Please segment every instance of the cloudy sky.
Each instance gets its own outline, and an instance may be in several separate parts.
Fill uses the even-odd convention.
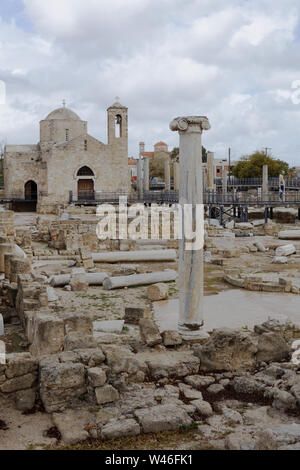
[[[169,130],[169,120],[180,115],[207,115],[213,128],[204,134],[203,144],[220,158],[227,156],[228,147],[232,147],[232,154],[235,159],[258,148],[271,147],[274,156],[287,160],[292,165],[300,165],[300,0],[182,0],[0,0],[0,79],[6,83],[6,103],[0,106],[0,140],[5,138],[8,143],[36,143],[40,137],[38,123],[53,109],[61,106],[62,100],[89,123],[89,133],[106,143],[106,109],[118,94],[121,102],[129,107],[129,125],[130,155],[138,156],[138,141],[144,140],[149,151],[158,140],[166,141],[171,147],[178,145],[178,135]],[[298,80],[299,90],[292,88],[292,84]]]

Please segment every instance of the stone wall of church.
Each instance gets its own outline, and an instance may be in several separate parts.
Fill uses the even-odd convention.
[[[94,179],[94,191],[110,192],[129,191],[128,163],[127,154],[124,154],[124,149],[117,145],[105,145],[90,136],[84,136],[66,144],[54,147],[48,159],[48,194],[47,201],[55,203],[68,202],[69,198],[69,192],[72,191],[74,201],[78,196],[78,179],[85,179],[77,176],[79,169],[84,166],[88,167],[93,171],[94,175],[86,179]],[[87,141],[87,150],[85,150],[85,141]]]
[[[68,140],[70,141],[75,138],[79,136],[83,135],[87,133],[87,122],[78,120],[44,120],[40,122],[40,142],[53,142],[57,143],[66,141],[66,132],[68,129]]]
[[[46,164],[36,160],[38,159],[40,153],[38,151],[29,153],[19,153],[6,151],[4,155],[4,177],[5,197],[10,198],[17,198],[24,199],[25,195],[25,184],[31,180],[37,184],[38,188],[38,192],[47,192],[47,171]]]

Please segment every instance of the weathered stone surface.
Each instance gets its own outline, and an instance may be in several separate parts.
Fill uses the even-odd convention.
[[[32,410],[35,404],[36,396],[36,390],[34,389],[28,389],[26,390],[22,390],[17,392],[15,398],[15,405],[17,410],[22,411],[28,411]]]
[[[130,375],[137,374],[141,370],[146,372],[147,368],[144,358],[134,354],[125,346],[103,345],[102,348],[106,357],[106,362],[111,371],[112,374],[119,374],[125,372]]]
[[[86,393],[85,372],[84,366],[81,364],[65,363],[62,364],[54,362],[54,363],[46,365],[40,369],[40,395],[45,408],[47,412],[62,411],[69,407],[73,407],[74,400]]]
[[[272,261],[273,264],[286,264],[288,262],[288,258],[285,256],[275,256]]]
[[[279,361],[288,357],[290,353],[290,349],[288,345],[282,336],[276,333],[269,332],[261,334],[258,338],[258,347],[256,357],[257,361],[264,362]]]
[[[72,332],[72,333],[67,334],[64,339],[64,347],[65,351],[72,351],[78,349],[93,349],[97,347],[97,343],[95,339],[92,335],[88,335],[80,333],[76,333]]]
[[[186,384],[181,383],[180,385],[179,383],[179,388],[185,399],[190,400],[203,400],[203,397],[201,392],[192,388],[192,387]]]
[[[268,428],[263,430],[259,432],[258,439],[256,445],[256,450],[275,450],[283,446],[299,443],[300,441],[300,424],[293,423],[291,424],[283,424],[279,426],[272,428]]]
[[[101,405],[113,402],[119,399],[119,393],[115,388],[110,385],[105,385],[102,387],[95,388],[96,399],[98,404]]]
[[[199,359],[191,352],[185,351],[183,352],[171,351],[159,353],[153,352],[152,354],[142,353],[137,354],[136,356],[146,362],[148,366],[150,376],[156,379],[167,377],[185,377],[185,376],[198,373],[200,363]]]
[[[66,333],[67,334],[71,332],[87,334],[89,335],[93,333],[93,319],[88,313],[82,313],[72,312],[70,313],[63,313],[62,318],[63,319]]]
[[[69,445],[73,445],[86,440],[89,436],[88,432],[85,428],[90,424],[91,420],[91,416],[87,411],[83,410],[67,410],[66,412],[60,413],[53,413],[52,416],[53,423],[57,428],[61,434],[62,440],[65,444]]]
[[[213,415],[213,411],[211,405],[206,401],[202,400],[198,399],[200,400],[193,400],[192,404],[197,407],[196,408],[196,409],[201,416],[205,417],[209,417]]]
[[[163,344],[167,347],[173,346],[177,346],[182,344],[182,338],[180,335],[177,331],[167,330],[162,333]]]
[[[296,249],[294,245],[292,244],[288,244],[290,245],[286,245],[278,247],[275,252],[275,255],[279,257],[286,256],[288,256],[292,254],[296,253]]]
[[[278,237],[279,239],[288,240],[300,240],[300,230],[286,230],[278,233]]]
[[[9,379],[20,376],[25,375],[36,370],[38,366],[38,362],[36,358],[32,357],[30,353],[17,353],[13,354],[7,355],[6,369],[5,373],[7,378]]]
[[[295,397],[291,394],[286,391],[277,389],[275,389],[273,393],[273,396],[274,400],[272,406],[277,409],[280,410],[288,410],[296,408],[296,404],[297,402]]]
[[[147,345],[148,346],[154,346],[162,343],[162,338],[159,332],[159,328],[158,327],[154,321],[150,319],[141,319],[139,323],[140,334],[142,341],[144,341]]]
[[[149,408],[139,410],[135,411],[135,415],[137,418],[141,426],[144,433],[156,433],[169,430],[174,430],[178,429],[182,427],[186,427],[190,425],[192,421],[188,414],[181,408],[175,405],[160,405]]]
[[[223,406],[222,409],[223,414],[229,423],[238,424],[243,424],[243,419],[240,413],[235,410],[232,409],[227,407],[228,406]]]
[[[150,300],[154,301],[158,301],[167,299],[169,294],[169,286],[166,284],[162,283],[158,283],[148,287],[147,292],[147,296]]]
[[[212,384],[207,388],[207,392],[213,395],[216,395],[224,391],[224,389],[223,385],[219,384]]]
[[[215,378],[211,376],[205,376],[195,375],[193,376],[189,376],[184,379],[186,383],[190,385],[194,388],[200,390],[203,388],[207,387],[215,382]]]
[[[151,309],[148,307],[125,307],[125,318],[124,316],[125,323],[130,324],[138,325],[140,320],[146,318],[151,319],[152,317]]]
[[[105,360],[105,356],[102,350],[99,347],[95,349],[89,348],[91,349],[82,349],[74,350],[74,352],[77,358],[76,362],[80,362],[88,366],[89,367],[95,367],[101,365]]]
[[[25,375],[16,377],[11,379],[9,379],[1,385],[0,386],[0,392],[5,393],[10,393],[30,388],[33,386],[37,379],[37,375],[32,373],[30,373]]]
[[[107,379],[105,370],[104,370],[100,368],[92,368],[88,370],[88,377],[90,384],[94,387],[101,387],[106,383],[106,379]]]
[[[255,366],[255,355],[257,351],[257,347],[256,342],[251,333],[238,330],[225,329],[220,329],[214,330],[209,340],[202,346],[195,350],[195,354],[200,358],[201,364],[200,369],[205,371],[224,370],[228,371],[244,369]]]
[[[30,351],[34,356],[51,354],[55,354],[62,350],[64,342],[64,337],[65,333],[63,320],[54,315],[46,314],[38,314],[32,318],[32,334],[33,340],[32,345]]]
[[[266,389],[266,385],[256,380],[252,377],[244,376],[240,376],[242,377],[236,377],[232,380],[231,385],[236,392],[246,394],[258,394],[262,396],[264,395]]]
[[[121,420],[117,419],[113,419],[105,425],[103,427],[101,431],[101,438],[104,439],[117,439],[117,438],[133,436],[140,434],[140,427],[136,420],[132,419],[125,419]]]
[[[96,321],[93,323],[93,327],[95,332],[119,333],[121,333],[123,329],[124,325],[124,320],[110,320],[106,321]]]

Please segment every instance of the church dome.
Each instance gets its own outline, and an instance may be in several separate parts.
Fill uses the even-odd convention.
[[[46,120],[74,120],[79,121],[81,120],[79,116],[76,113],[69,109],[64,107],[60,108],[59,108],[51,112],[46,118]]]

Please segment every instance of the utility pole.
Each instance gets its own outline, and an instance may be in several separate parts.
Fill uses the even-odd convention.
[[[231,148],[228,149],[229,166],[229,186],[231,183]]]
[[[267,157],[268,155],[268,150],[271,150],[272,148],[265,147],[265,153]]]

